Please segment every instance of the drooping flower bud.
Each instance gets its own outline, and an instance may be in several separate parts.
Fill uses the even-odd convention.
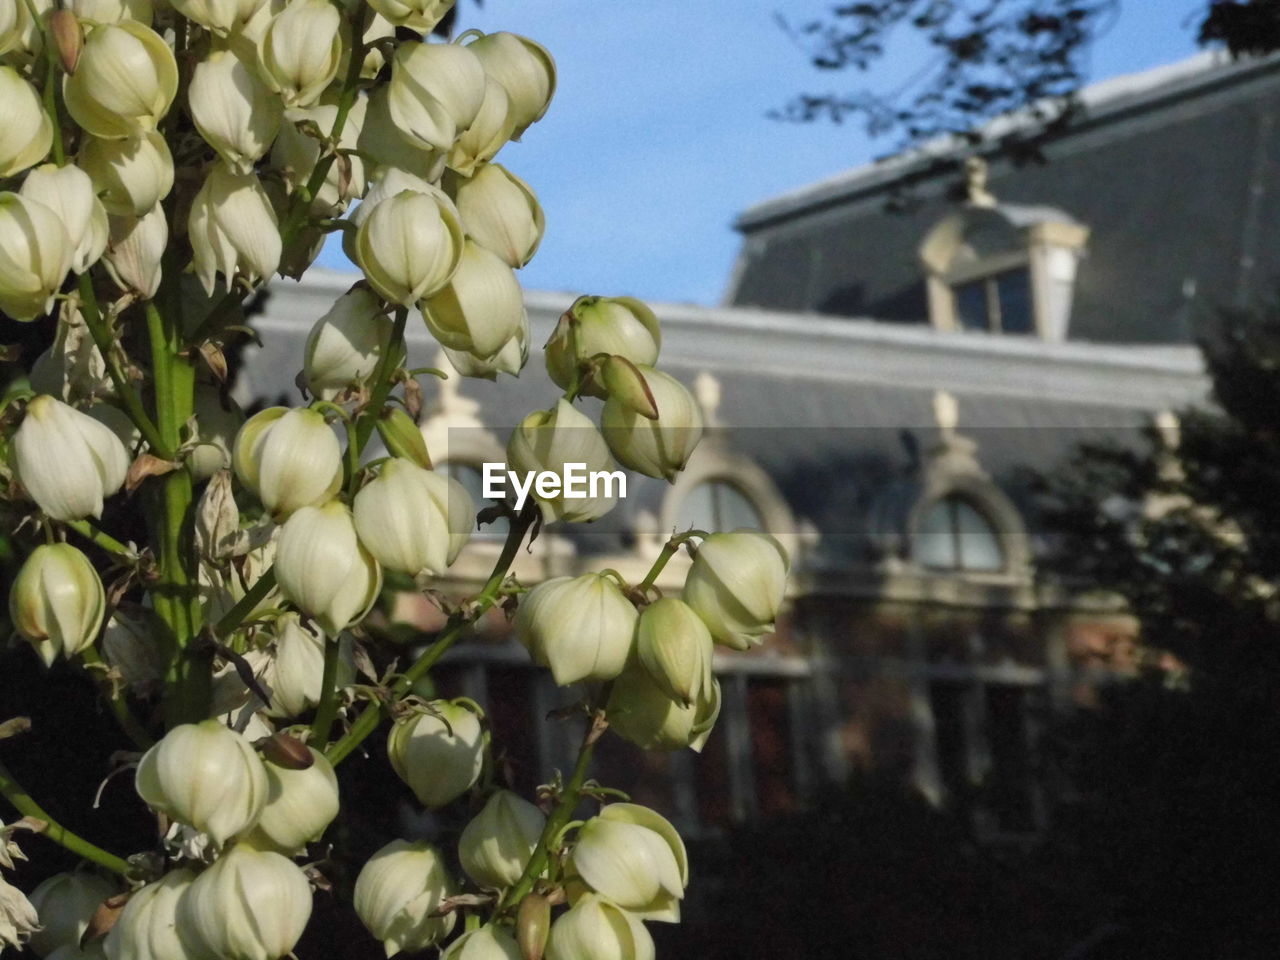
[[[607,707],[608,717],[613,730],[643,749],[669,751],[689,747],[700,753],[720,712],[721,698],[719,682],[713,678],[709,690],[704,690],[692,705],[685,706],[672,699],[660,689],[643,667],[636,663],[621,673],[615,682]]]
[[[174,54],[160,35],[141,23],[126,19],[118,23],[99,25],[89,30],[75,73],[65,77],[63,88],[67,109],[77,124],[94,136],[110,139],[133,137],[155,130],[159,120],[167,113],[177,91],[178,71]]]
[[[158,880],[139,889],[129,900],[103,942],[103,947],[108,960],[195,960],[188,944],[184,942],[178,927],[176,915],[180,899],[195,878],[195,874],[186,868],[171,871]]]
[[[701,542],[685,583],[682,597],[707,626],[715,641],[734,649],[745,650],[762,642],[763,636],[771,632],[785,593],[789,561],[785,550],[775,538],[758,531],[741,530],[729,533],[715,533]]]
[[[153,210],[169,193],[174,183],[174,166],[171,154],[163,137],[154,131],[140,136],[116,140],[87,137],[81,151],[80,164],[90,176],[106,210],[113,215],[141,217]]]
[[[84,272],[103,255],[108,239],[108,227],[107,214],[95,193],[93,182],[83,170],[71,164],[60,166],[45,164],[29,172],[20,191],[22,197],[42,203],[58,215],[72,244],[71,270],[78,273]]]
[[[42,395],[32,400],[13,440],[15,473],[28,494],[46,514],[57,520],[68,521],[101,516],[104,499],[112,495],[123,485],[129,466],[128,453],[116,435],[100,422],[50,396]]]
[[[272,714],[295,717],[318,705],[322,697],[324,661],[326,643],[339,643],[338,686],[342,687],[351,682],[353,671],[353,655],[350,636],[345,634],[335,638],[328,638],[305,627],[296,613],[287,613],[275,620],[275,660],[266,677],[272,694],[270,706]]]
[[[493,924],[488,924],[464,934],[450,944],[441,954],[441,960],[522,960],[521,952],[516,942],[506,930]]]
[[[579,360],[585,360],[601,354],[622,356],[636,366],[653,366],[657,359],[661,342],[659,322],[653,311],[640,301],[629,297],[606,298],[598,297],[580,297],[561,319],[547,344],[545,357],[548,374],[557,385],[567,389]],[[589,383],[584,391],[588,396],[605,397],[605,391],[600,384]]]
[[[389,301],[406,307],[439,291],[449,283],[461,262],[464,244],[464,233],[458,214],[451,201],[440,191],[430,193],[405,190],[378,203],[360,224],[355,241],[355,259],[376,291]]]
[[[162,278],[162,256],[168,245],[168,225],[163,208],[158,204],[144,217],[109,217],[110,240],[104,259],[108,272],[123,290],[136,292],[144,300],[155,296]]]
[[[475,506],[465,488],[456,480],[401,458],[393,458],[383,465],[377,477],[364,486],[355,497],[353,508],[355,527],[361,542],[383,567],[414,576],[424,573],[438,575],[445,571],[468,540],[474,525]]]
[[[331,308],[313,326],[306,340],[303,371],[307,386],[311,393],[322,399],[331,400],[352,384],[361,384],[374,373],[390,339],[393,323],[384,311],[381,300],[367,288],[357,285],[337,299]]]
[[[446,898],[456,891],[447,874],[443,857],[428,843],[396,840],[378,850],[362,868],[356,880],[353,896],[355,910],[370,933],[384,944],[389,957],[401,952],[415,953],[423,950],[447,936],[456,924],[456,913],[439,916],[432,916]]]
[[[302,870],[281,854],[258,851],[242,844],[233,847],[192,883],[178,901],[177,924],[199,950],[225,960],[274,960],[289,955],[304,931],[312,910],[311,886]]]
[[[702,435],[703,421],[698,405],[687,389],[676,379],[650,367],[635,367],[644,380],[657,412],[657,419],[652,419],[635,410],[624,397],[611,394],[602,411],[602,431],[611,451],[621,463],[645,475],[673,482],[686,465]]]
[[[207,293],[212,295],[216,273],[221,273],[230,287],[238,275],[251,284],[270,277],[279,266],[282,247],[277,218],[266,192],[255,173],[237,174],[220,161],[214,163],[204,184],[193,201],[188,228],[196,272]]]
[[[382,203],[406,190],[435,197],[441,200],[445,208],[457,215],[453,203],[440,187],[415,174],[406,172],[398,167],[380,168],[361,203],[347,216],[347,220],[357,229],[364,224],[370,213]],[[350,259],[356,260],[356,230],[345,230],[342,240],[344,251]]]
[[[459,855],[462,867],[469,877],[482,887],[501,889],[513,885],[520,879],[545,825],[546,817],[538,807],[508,790],[499,790],[490,797],[479,814],[468,823],[459,837]]]
[[[528,414],[512,434],[507,446],[507,461],[510,469],[525,475],[548,471],[565,478],[565,464],[585,464],[585,472],[616,472],[615,480],[622,477],[601,434],[591,420],[562,398],[555,407]],[[604,515],[616,505],[618,484],[597,483],[597,496],[566,498],[564,490],[566,484],[562,482],[557,493],[547,496],[539,495],[535,487],[531,494],[539,501],[545,520],[590,521]]]
[[[58,214],[43,204],[9,192],[0,192],[0,236],[4,237],[3,255],[0,259],[0,310],[17,320],[30,320],[53,309],[53,299],[68,272],[75,249]]]
[[[335,634],[366,616],[381,588],[382,574],[378,563],[358,541],[350,510],[338,500],[331,500],[322,507],[304,507],[292,515],[282,528],[277,549],[276,568],[278,581],[284,595],[316,620],[327,633]]]
[[[679,904],[688,883],[688,860],[684,844],[672,824],[651,809],[633,803],[617,803],[605,806],[599,815],[588,820],[580,830],[572,853],[571,866],[587,885],[619,906],[637,913],[643,919],[679,922]]]
[[[469,48],[455,44],[423,43],[404,43],[396,49],[388,95],[390,115],[405,137],[422,148],[449,153],[460,133],[468,129],[477,117],[485,98],[486,73],[479,59]]]
[[[445,347],[487,357],[495,355],[518,331],[525,315],[522,291],[513,271],[495,254],[467,239],[458,266],[447,287],[421,301],[422,316],[430,332]]]
[[[0,178],[13,176],[41,161],[49,152],[52,146],[53,126],[36,90],[12,67],[0,65],[0,103],[4,104],[4,129],[0,133]]]
[[[389,405],[384,408],[377,421],[377,430],[387,450],[393,457],[402,458],[423,468],[430,470],[434,467],[421,430],[415,421],[401,408]]]
[[[216,50],[194,68],[188,91],[188,104],[192,119],[201,135],[237,175],[251,173],[255,161],[266,154],[280,129],[283,112],[281,100],[231,50]]]
[[[194,405],[198,433],[197,442],[188,459],[194,478],[198,481],[206,480],[219,471],[231,467],[231,450],[236,436],[244,421],[244,414],[238,404],[229,396],[224,396],[222,391],[210,385],[197,384]]]
[[[372,180],[392,170],[397,170],[425,182],[437,181],[445,167],[446,158],[443,152],[424,147],[403,134],[390,114],[388,85],[380,85],[369,95],[365,120],[360,132],[358,150],[374,164],[370,174]]]
[[[305,748],[311,757],[312,763],[303,769],[294,769],[264,760],[269,790],[268,799],[256,826],[247,839],[251,845],[273,849],[288,856],[294,856],[310,842],[317,841],[336,817],[340,807],[338,782],[332,766],[324,756],[313,748]]]
[[[370,0],[370,6],[394,25],[405,27],[419,34],[429,34],[454,5],[455,0]]]
[[[102,901],[117,892],[117,888],[110,882],[89,872],[58,873],[39,884],[30,895],[30,901],[39,916],[41,929],[33,934],[27,946],[39,955],[44,956],[63,946],[78,946],[89,924]]]
[[[151,25],[153,10],[152,0],[71,0],[67,7],[80,19],[101,23],[116,22],[123,20],[133,20],[146,25]]]
[[[480,721],[474,712],[464,705],[447,701],[433,701],[428,705],[434,713],[418,712],[396,721],[388,737],[388,754],[395,772],[412,790],[422,804],[432,808],[441,807],[460,796],[476,782],[483,764],[483,741]]]
[[[245,738],[213,718],[196,724],[184,724],[174,727],[142,757],[137,770],[135,784],[137,792],[148,805],[177,821],[204,832],[218,845],[248,830],[257,822],[268,797],[268,783],[263,763]]]
[[[449,363],[460,376],[492,380],[496,380],[501,372],[517,377],[528,360],[530,335],[528,318],[526,310],[522,316],[520,325],[510,339],[492,356],[482,357],[474,353],[443,348]]]
[[[354,101],[345,121],[338,145],[341,152],[330,164],[325,180],[311,201],[311,213],[319,218],[339,215],[351,200],[363,196],[366,191],[365,161],[355,153],[367,110],[368,98],[360,97]],[[294,190],[306,183],[320,157],[320,143],[315,137],[306,133],[299,125],[314,125],[327,138],[334,126],[338,111],[337,104],[321,103],[310,107],[290,109],[272,151],[272,165],[283,173]]]
[[[626,664],[633,645],[638,612],[612,578],[603,574],[589,573],[575,578],[561,577],[549,579],[532,588],[521,600],[514,623],[516,635],[539,665],[550,668],[557,684],[563,686],[583,680],[610,680],[618,676]]]
[[[519,140],[527,128],[545,115],[556,89],[556,68],[554,59],[544,47],[528,38],[507,32],[498,32],[478,37],[467,46],[480,60],[487,74],[501,83],[508,92],[513,130],[513,139]]]
[[[319,412],[306,408],[271,407],[245,421],[235,439],[232,463],[238,478],[257,495],[265,507],[274,515],[282,518],[305,506],[317,506],[330,500],[340,488],[342,477],[341,448],[336,435]]]
[[[315,102],[336,75],[341,59],[343,46],[340,34],[341,15],[337,7],[325,0],[292,0],[282,11],[274,16],[267,28],[260,47],[260,61],[263,75],[288,107],[305,107]]]
[[[477,243],[501,257],[511,268],[521,268],[530,261],[540,245],[545,228],[545,217],[536,195],[526,182],[499,164],[485,164],[470,179],[457,182],[453,189],[456,205],[469,236]]]
[[[712,681],[713,642],[710,633],[692,609],[676,597],[663,597],[647,607],[640,615],[636,633],[636,652],[640,663],[663,692],[688,707],[710,689]]]
[[[491,160],[511,138],[514,131],[514,119],[510,110],[510,100],[505,88],[491,77],[486,76],[484,98],[480,109],[470,126],[459,135],[449,155],[447,163],[448,167],[464,177],[470,177]]]
[[[92,645],[102,624],[105,607],[105,595],[101,580],[88,559],[81,551],[67,544],[47,544],[37,547],[24,563],[11,587],[9,599],[10,618],[17,632],[32,644],[45,664],[49,665],[60,656],[70,658]]]
[[[516,936],[522,960],[542,960],[549,936],[551,923],[551,908],[548,896],[537,892],[532,892],[524,897],[518,909],[516,927]]]
[[[641,921],[628,911],[594,894],[586,894],[552,924],[545,960],[653,960],[655,953],[653,940]]]
[[[171,0],[172,5],[178,13],[213,32],[224,36],[244,27],[268,4],[269,0]]]

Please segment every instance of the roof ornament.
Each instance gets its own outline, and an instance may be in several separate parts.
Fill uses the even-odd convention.
[[[932,403],[935,422],[941,435],[944,444],[948,444],[955,438],[959,412],[957,400],[953,394],[945,390],[935,390]]]
[[[989,166],[986,160],[977,156],[971,156],[965,160],[964,168],[966,193],[968,206],[978,208],[993,208],[997,206],[997,199],[989,189]]]
[[[722,387],[718,379],[708,371],[702,370],[695,379],[694,386],[695,397],[701,411],[705,428],[714,428],[722,426],[718,414],[722,399]]]

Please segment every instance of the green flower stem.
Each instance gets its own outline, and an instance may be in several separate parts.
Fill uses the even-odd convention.
[[[154,744],[154,740],[134,716],[123,695],[110,680],[99,674],[98,678],[104,695],[121,728],[140,750],[147,750]],[[92,646],[81,652],[81,658],[86,667],[106,667],[96,648]],[[93,675],[93,670],[87,671]]]
[[[341,645],[340,636],[326,637],[321,688],[322,696],[311,729],[311,742],[327,747],[331,730],[337,713],[338,701],[336,684]]]
[[[224,640],[243,624],[252,612],[266,597],[277,583],[274,565],[266,570],[246,592],[244,596],[214,625],[213,630],[219,640]]]
[[[88,841],[61,825],[42,808],[13,777],[3,763],[0,763],[0,792],[18,812],[25,816],[42,821],[47,825],[42,834],[72,853],[97,864],[127,879],[133,877],[136,872],[125,860],[106,851]]]
[[[407,324],[408,307],[396,307],[392,332],[375,372],[373,379],[375,386],[369,402],[359,417],[356,427],[356,460],[371,437],[393,386],[391,375],[404,351],[405,328]]]
[[[665,545],[644,579],[637,587],[638,591],[642,593],[652,588],[658,577],[683,543],[692,538],[706,538],[708,533],[698,530],[692,530],[672,536]]]
[[[101,549],[118,557],[132,564],[138,562],[138,553],[134,550],[109,535],[86,520],[66,521],[64,525]]]

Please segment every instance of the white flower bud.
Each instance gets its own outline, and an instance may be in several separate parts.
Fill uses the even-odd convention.
[[[210,478],[217,472],[231,466],[231,450],[236,436],[244,421],[243,411],[236,402],[217,388],[206,384],[196,384],[194,408],[197,426],[197,444],[191,450],[188,463],[197,482]]]
[[[291,409],[275,407],[263,411],[248,420],[237,435],[234,446],[233,466],[241,482],[256,494],[272,515],[283,519],[303,506],[317,506],[328,501],[337,493],[342,481],[341,447],[336,435],[319,412],[306,408]]]
[[[423,468],[404,458],[396,457],[384,463],[378,475],[357,493],[353,507],[354,522],[360,541],[383,567],[414,576],[424,573],[438,575],[444,573],[469,538],[474,525],[475,507],[471,497],[461,483],[445,475]]]
[[[92,645],[102,624],[105,606],[104,590],[100,579],[89,561],[81,551],[67,544],[48,544],[37,547],[23,564],[10,589],[9,602],[10,618],[17,632],[32,644],[47,666],[60,656],[69,658]]]
[[[127,20],[118,23],[98,25],[89,30],[74,74],[65,77],[63,89],[67,108],[75,122],[91,135],[111,139],[133,137],[155,130],[159,120],[167,113],[177,91],[178,71],[173,53],[160,35],[143,24]]]
[[[32,18],[25,2],[12,4],[6,3],[0,6],[0,54],[10,54],[9,58],[18,66],[27,65],[43,48],[43,25],[47,14],[55,8],[55,0],[34,0],[33,5],[37,18]]]
[[[640,615],[636,633],[636,652],[640,663],[666,695],[686,706],[692,705],[705,691],[709,691],[713,679],[712,664],[714,645],[710,634],[693,610],[676,597],[663,597],[647,607]]]
[[[508,790],[499,790],[490,797],[479,814],[468,823],[459,837],[459,854],[462,867],[469,877],[482,887],[499,889],[511,886],[519,880],[537,844],[547,819],[538,807]]]
[[[116,437],[127,451],[145,451],[146,446],[142,441],[141,434],[138,428],[124,411],[111,403],[95,403],[85,411],[88,416],[109,429]]]
[[[544,214],[535,194],[525,181],[498,164],[487,164],[478,170],[471,179],[458,182],[454,189],[456,205],[469,237],[499,256],[512,268],[523,267],[531,260],[540,245],[545,228]]]
[[[0,65],[0,178],[13,176],[41,161],[49,152],[52,145],[53,127],[36,90],[12,67]]]
[[[251,284],[270,277],[280,264],[282,247],[277,218],[266,192],[255,173],[237,174],[220,161],[215,163],[192,204],[188,228],[196,271],[206,291],[212,296],[216,273],[222,273],[229,287],[238,274]]]
[[[545,960],[655,960],[655,949],[651,936],[640,921],[633,914],[594,894],[586,894],[552,924]]]
[[[312,906],[311,886],[302,870],[279,853],[258,851],[238,844],[195,879],[178,901],[177,924],[199,950],[222,960],[277,960],[291,954],[310,917]]]
[[[391,118],[404,136],[419,147],[449,153],[458,137],[473,124],[485,100],[486,75],[479,59],[467,48],[452,43],[404,43],[396,49],[388,94],[388,105]]]
[[[388,957],[401,952],[414,953],[424,950],[449,934],[456,923],[456,912],[440,917],[431,915],[455,889],[447,874],[443,857],[429,843],[395,840],[377,851],[362,868],[356,880],[353,896],[355,910],[370,933],[384,944]]]
[[[487,357],[495,355],[519,330],[525,315],[522,291],[514,272],[498,256],[469,239],[465,241],[457,270],[446,287],[422,300],[420,304],[422,315],[429,331],[445,347]]]
[[[519,326],[511,338],[492,356],[482,357],[470,352],[442,348],[450,364],[460,376],[492,380],[496,380],[501,372],[517,377],[528,361],[530,332],[527,312],[524,312]]]
[[[118,22],[122,20],[133,20],[146,25],[150,25],[153,17],[153,6],[151,0],[73,0],[66,6],[81,20],[87,20],[99,23]]]
[[[433,808],[444,806],[460,796],[476,782],[482,769],[484,752],[481,724],[475,713],[464,705],[447,701],[433,701],[428,705],[435,713],[418,712],[396,721],[388,735],[388,754],[395,773],[411,788],[422,805]]]
[[[492,924],[488,924],[477,929],[465,933],[449,945],[441,954],[441,960],[522,960],[522,955],[516,941],[505,929]]]
[[[269,788],[268,801],[253,832],[248,839],[249,844],[271,848],[292,857],[302,851],[307,843],[317,841],[336,817],[340,807],[338,782],[332,766],[324,756],[313,748],[307,747],[312,759],[311,765],[303,769],[286,768],[268,760],[264,761]]]
[[[152,611],[139,606],[128,606],[121,604],[112,614],[103,630],[102,643],[103,657],[109,665],[118,671],[123,681],[136,691],[148,692],[163,678],[167,665],[166,645],[163,639],[163,625]]]
[[[554,59],[545,48],[528,38],[505,32],[482,35],[467,46],[480,59],[487,74],[501,83],[508,92],[512,117],[513,139],[519,140],[526,128],[544,116],[556,89],[556,68]]]
[[[0,236],[4,237],[4,246],[0,254],[0,310],[17,320],[30,320],[53,309],[53,299],[68,272],[75,249],[58,214],[43,204],[9,192],[0,192]]]
[[[633,803],[618,803],[605,806],[599,815],[588,820],[580,830],[572,853],[571,866],[587,885],[619,906],[637,913],[641,918],[678,922],[680,901],[688,882],[688,861],[685,847],[675,828],[664,818],[648,808]]]
[[[370,6],[392,24],[405,27],[419,34],[429,34],[454,5],[455,0],[370,0]]]
[[[123,485],[129,466],[128,453],[116,435],[100,422],[50,396],[42,395],[32,400],[14,437],[12,446],[16,475],[28,494],[46,514],[57,520],[68,521],[101,516],[104,499],[112,495]]]
[[[376,88],[369,96],[365,119],[358,140],[359,151],[373,163],[371,178],[395,169],[427,182],[432,182],[439,179],[445,167],[445,155],[441,152],[427,148],[409,139],[396,124],[390,113],[388,84]]]
[[[456,209],[441,191],[430,193],[405,190],[378,203],[360,223],[355,242],[355,259],[376,291],[391,302],[407,306],[444,288],[458,269],[464,248],[464,232]]]
[[[216,50],[194,68],[188,91],[189,112],[198,131],[237,175],[251,173],[255,162],[267,153],[280,128],[283,112],[281,101],[236,54],[228,50]]]
[[[272,151],[272,165],[281,171],[295,189],[307,182],[320,156],[320,142],[299,128],[299,124],[308,122],[315,125],[327,137],[333,128],[339,111],[336,104],[322,103],[306,108],[293,108],[287,112],[286,119]],[[334,158],[328,169],[325,181],[312,199],[311,208],[313,215],[320,217],[336,216],[344,210],[348,202],[366,194],[365,164],[362,158],[352,153],[345,153]],[[338,147],[344,151],[355,151],[367,112],[368,98],[360,97],[354,101],[345,121]]]
[[[360,204],[351,211],[347,219],[355,228],[359,228],[382,202],[397,195],[406,190],[429,195],[438,199],[445,210],[451,211],[456,217],[456,210],[452,201],[442,189],[422,177],[395,167],[385,167],[380,169]],[[356,230],[345,230],[342,235],[343,250],[351,260],[356,260]]]
[[[0,875],[0,949],[8,945],[19,950],[29,939],[30,935],[39,929],[39,919],[34,908],[22,891],[11,885]]]
[[[516,635],[539,665],[549,667],[557,684],[563,686],[583,680],[609,680],[618,676],[625,666],[632,648],[638,614],[612,577],[603,574],[589,573],[575,578],[559,577],[547,580],[532,588],[520,602],[514,623]]]
[[[106,211],[97,197],[92,180],[82,169],[70,164],[60,167],[47,163],[29,172],[20,191],[22,197],[42,203],[58,215],[72,244],[71,270],[81,274],[101,257],[108,241],[108,224]]]
[[[510,110],[510,100],[505,88],[491,77],[486,76],[484,97],[481,108],[470,126],[459,135],[448,157],[448,167],[464,177],[470,177],[491,160],[511,138],[514,131],[514,118]]]
[[[309,392],[322,399],[332,400],[352,384],[361,384],[374,373],[391,336],[393,324],[384,311],[381,299],[364,286],[356,286],[337,299],[327,313],[316,322],[309,333],[304,350],[304,375]]]
[[[107,268],[113,279],[123,290],[132,291],[145,299],[154,298],[162,278],[162,257],[168,245],[169,230],[163,207],[157,204],[144,217],[110,216],[110,243],[104,258]]]
[[[571,381],[578,359],[589,359],[599,354],[622,356],[638,367],[652,367],[656,362],[661,342],[659,321],[653,311],[640,301],[629,297],[607,298],[590,296],[579,298],[557,325],[545,348],[545,361],[549,376],[558,386],[567,389]],[[584,392],[589,396],[604,397],[605,393],[600,384],[588,384]],[[577,349],[576,357],[573,351],[575,340]]]
[[[613,454],[623,464],[645,475],[673,482],[686,465],[702,435],[703,423],[699,407],[690,393],[678,380],[651,367],[638,367],[657,411],[657,419],[650,419],[629,406],[623,398],[611,395],[605,403],[601,417],[602,432]]]
[[[81,151],[80,164],[89,175],[108,213],[120,216],[141,217],[153,210],[171,191],[174,180],[174,166],[171,154],[163,137],[159,133],[151,132],[140,136],[117,140],[109,140],[87,137]]]
[[[342,688],[351,682],[354,672],[352,643],[349,633],[330,639],[303,626],[297,613],[286,613],[275,621],[275,658],[266,678],[271,691],[271,712],[278,716],[295,717],[318,705],[321,700],[326,643],[339,643],[338,686]]]
[[[758,531],[741,530],[729,533],[712,534],[701,542],[685,583],[682,598],[706,624],[715,641],[735,649],[744,650],[761,643],[764,635],[772,632],[777,613],[784,598],[789,562],[785,549],[775,538]]]
[[[336,75],[341,60],[343,46],[340,34],[341,12],[327,0],[291,0],[283,10],[274,16],[267,28],[260,47],[261,70],[271,87],[280,94],[286,107],[307,106],[315,102]]]
[[[224,36],[244,27],[262,10],[269,5],[267,0],[170,0],[175,10],[183,16],[205,27],[213,32]]]
[[[44,956],[63,946],[78,946],[94,915],[103,900],[117,892],[116,887],[110,882],[93,874],[79,872],[57,874],[40,883],[30,895],[30,901],[39,916],[41,929],[33,934],[27,946],[37,954]]]
[[[566,463],[585,464],[586,472],[615,471],[616,465],[601,434],[591,420],[562,398],[555,407],[528,414],[512,434],[507,446],[507,461],[510,469],[525,474],[551,471],[563,477]],[[616,505],[616,495],[593,497],[566,499],[562,492],[550,497],[538,496],[535,487],[531,494],[540,501],[544,518],[549,521],[561,519],[573,522],[589,521],[601,517]]]
[[[321,507],[302,507],[282,527],[277,548],[276,571],[282,593],[303,611],[312,616],[326,632],[335,634],[366,615],[380,591],[382,578],[380,566],[358,540],[349,509],[340,501],[332,500]]]
[[[190,946],[184,942],[178,927],[176,915],[180,899],[195,878],[195,874],[186,868],[171,871],[158,880],[139,889],[129,900],[103,942],[103,946],[108,960],[196,960]]]
[[[208,834],[215,844],[219,845],[254,826],[267,800],[268,783],[263,764],[247,739],[210,718],[197,724],[183,724],[173,728],[143,756],[137,769],[135,783],[138,794],[148,805],[175,820]]]
[[[670,751],[688,747],[700,752],[711,732],[721,707],[720,683],[713,678],[709,691],[705,689],[692,705],[686,706],[674,701],[660,689],[646,670],[637,664],[623,671],[616,680],[607,707],[611,727],[620,735],[646,750]]]

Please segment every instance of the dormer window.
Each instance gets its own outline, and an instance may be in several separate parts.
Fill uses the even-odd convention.
[[[1029,269],[1023,266],[954,284],[952,291],[956,324],[963,329],[996,333],[1019,334],[1033,334],[1036,330]]]

